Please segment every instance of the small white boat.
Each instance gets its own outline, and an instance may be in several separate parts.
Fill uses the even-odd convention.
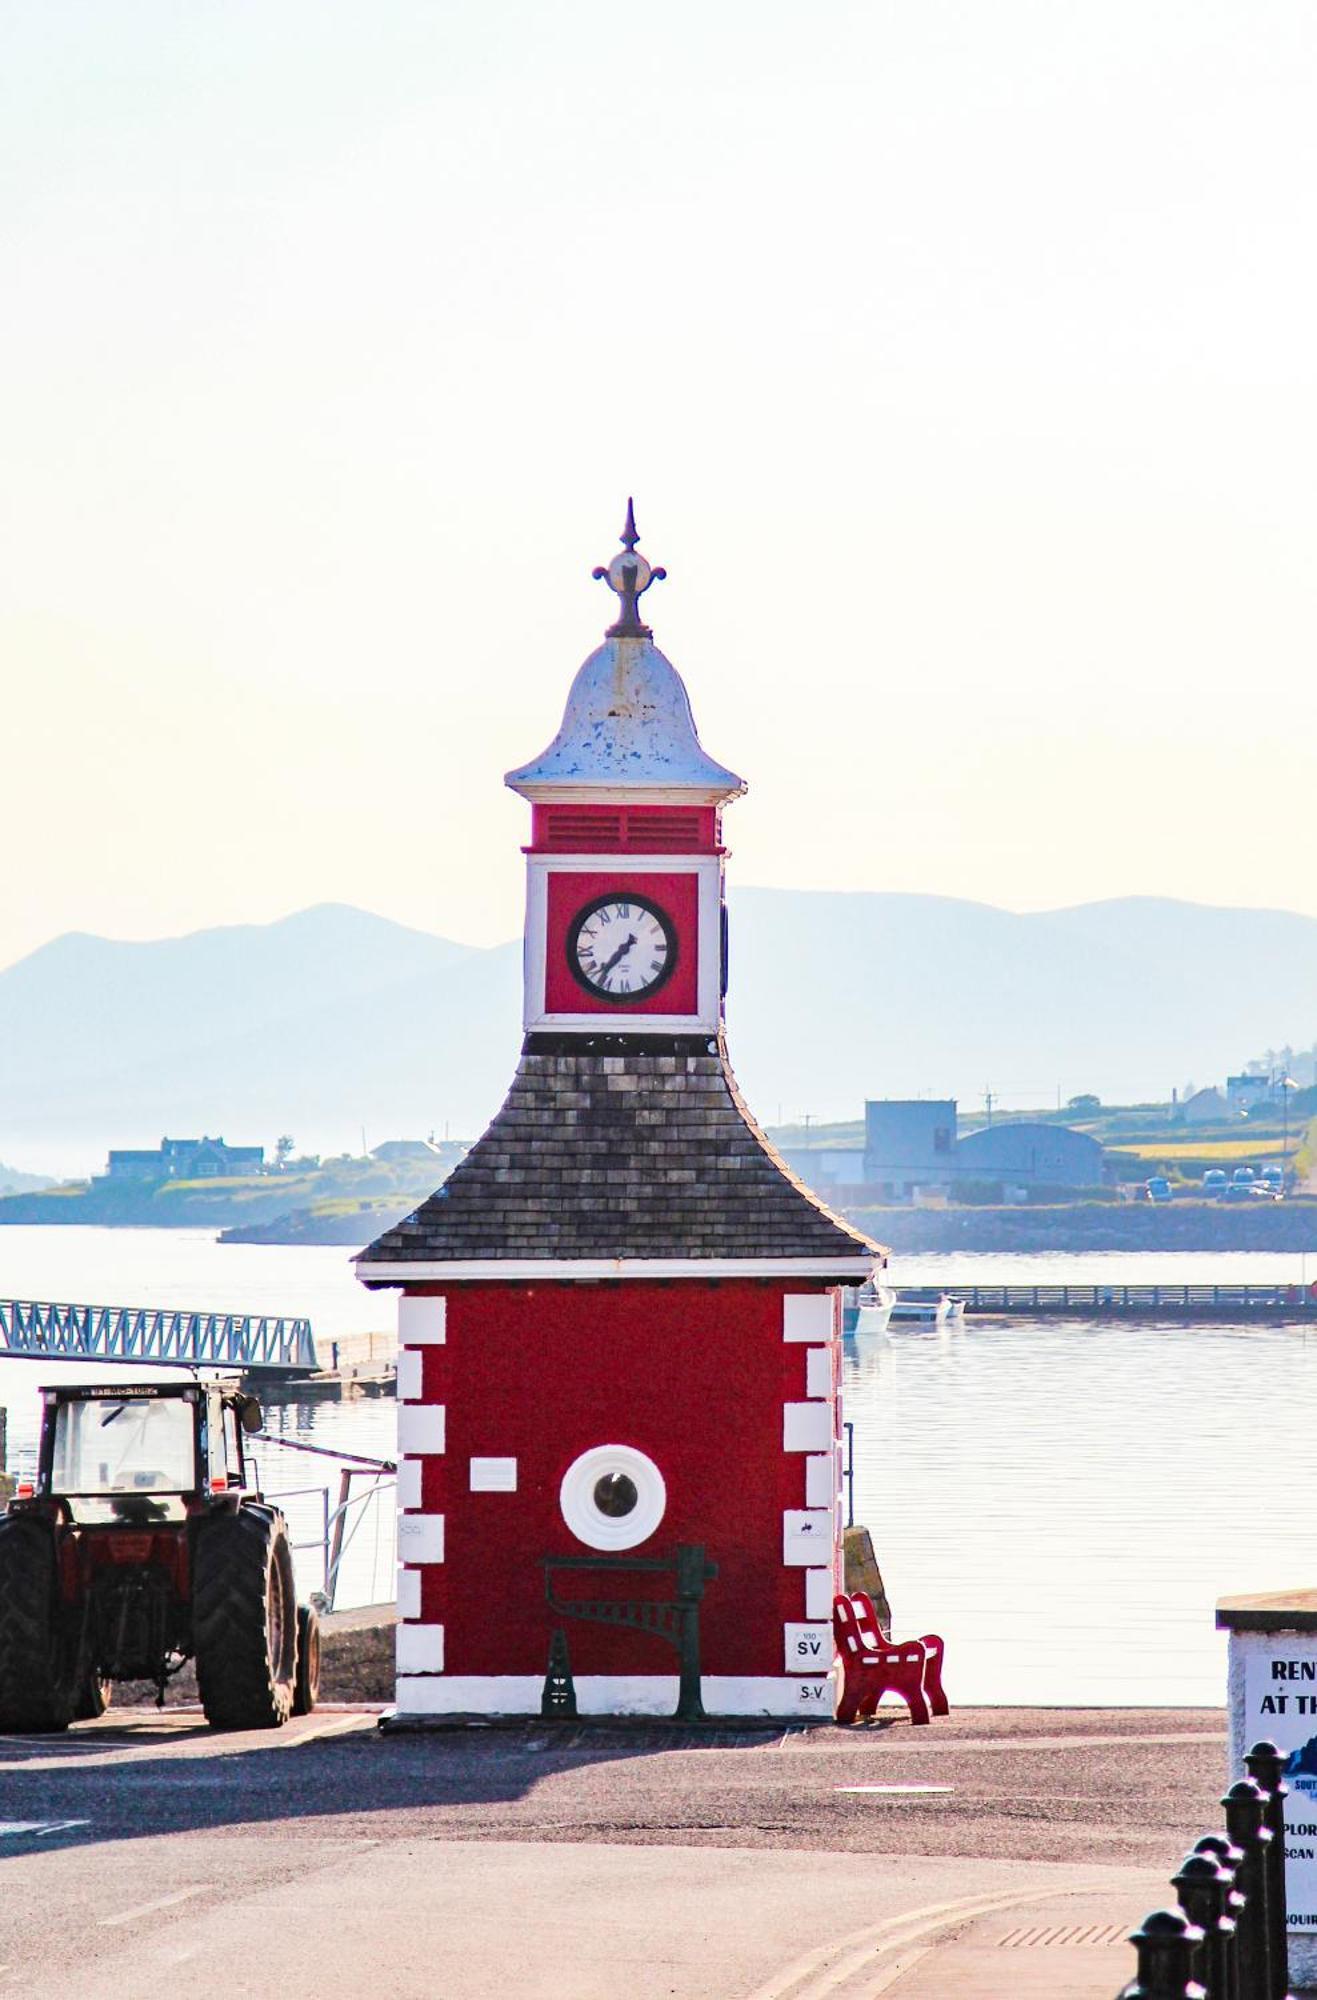
[[[897,1293],[893,1288],[870,1281],[860,1289],[854,1331],[856,1337],[879,1335],[885,1332],[897,1299]]]
[[[870,1278],[859,1288],[846,1288],[843,1293],[843,1331],[846,1338],[879,1335],[885,1332],[897,1295],[894,1289]]]
[[[964,1316],[964,1300],[945,1293],[899,1293],[888,1317],[892,1325],[913,1325],[936,1326],[959,1323]]]

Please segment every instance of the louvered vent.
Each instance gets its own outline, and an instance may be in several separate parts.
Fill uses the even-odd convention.
[[[702,846],[702,815],[697,811],[673,810],[663,813],[631,808],[626,813],[627,847],[634,851],[662,853],[688,852]]]
[[[616,851],[624,845],[624,815],[621,810],[556,808],[549,816],[542,844],[552,850],[562,852],[601,852]]]
[[[717,851],[719,835],[716,809],[706,808],[547,804],[537,804],[534,811],[532,850],[537,852],[683,854]]]

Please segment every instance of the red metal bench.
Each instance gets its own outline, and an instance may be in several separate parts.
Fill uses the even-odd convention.
[[[893,1644],[881,1631],[871,1599],[864,1592],[834,1598],[833,1630],[843,1669],[843,1687],[835,1718],[840,1724],[872,1716],[883,1693],[893,1693],[906,1703],[913,1724],[928,1724],[931,1714],[946,1715],[949,1711],[940,1676],[944,1642],[936,1635]]]
[[[906,1643],[922,1645],[925,1653],[923,1692],[932,1715],[944,1717],[950,1712],[942,1681],[942,1666],[944,1655],[944,1640],[937,1634],[924,1634],[916,1641]],[[872,1599],[866,1592],[851,1593],[857,1609],[858,1621],[863,1634],[878,1644],[887,1645],[892,1643],[882,1629]]]

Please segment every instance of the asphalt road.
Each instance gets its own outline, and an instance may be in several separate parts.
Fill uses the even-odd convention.
[[[216,1735],[189,1711],[109,1716],[58,1738],[0,1738],[0,1989],[55,2000],[137,2000],[210,1970],[228,1996],[378,1995],[450,2000],[788,2000],[930,1991],[935,1947],[961,1951],[956,1995],[1032,1992],[1034,1955],[1001,1945],[1007,1934],[1083,1932],[1072,1952],[1053,1951],[1038,1992],[1111,1994],[1133,1965],[1118,1936],[1167,1895],[1166,1880],[1194,1836],[1216,1824],[1225,1771],[1224,1719],[1219,1712],[963,1711],[925,1731],[887,1722],[866,1729],[713,1733],[544,1725],[381,1737],[370,1713],[325,1709],[276,1733]]]

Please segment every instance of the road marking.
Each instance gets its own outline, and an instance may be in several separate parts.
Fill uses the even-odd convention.
[[[145,1903],[100,1919],[102,1927],[115,1927],[127,1924],[159,1910],[180,1904],[202,1893],[214,1885],[208,1882],[182,1889]]]
[[[832,1789],[836,1792],[881,1792],[887,1797],[899,1797],[906,1792],[954,1792],[956,1788],[952,1785],[834,1785]]]
[[[1097,1893],[1093,1885],[1079,1885],[1040,1894],[1039,1889],[996,1895],[988,1894],[914,1909],[811,1950],[754,1990],[747,2000],[826,2000],[870,1964],[875,1957],[904,1950],[919,1940],[980,1915],[1066,1895]],[[881,1985],[870,1990],[880,1993]]]
[[[20,1821],[0,1821],[0,1837],[29,1834],[39,1837],[53,1833],[86,1826],[92,1823],[87,1819],[60,1819],[56,1820],[34,1822]]]
[[[286,1739],[284,1747],[293,1748],[353,1730],[363,1730],[374,1725],[377,1719],[377,1711],[372,1711],[368,1714],[356,1713],[330,1721],[290,1736]]]

